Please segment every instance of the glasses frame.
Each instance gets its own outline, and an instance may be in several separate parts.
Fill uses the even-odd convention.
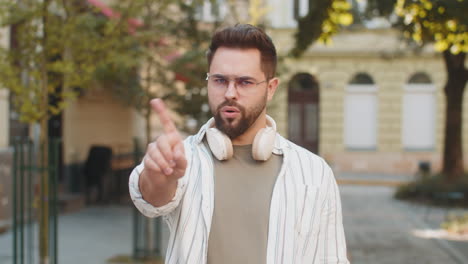
[[[236,89],[238,89],[238,85],[237,84],[239,79],[244,77],[238,77],[231,79],[232,78],[228,78],[222,75],[219,75],[220,77],[223,76],[228,82],[225,88],[228,88],[230,83],[233,82]],[[265,83],[269,81],[270,80],[266,79],[265,80],[258,82],[254,82],[252,83],[256,85],[254,86],[258,86],[260,84]],[[217,73],[215,76],[214,75],[210,75],[210,73],[205,73],[207,74],[206,79],[206,81],[209,81],[210,77],[215,77],[216,77]],[[253,78],[249,77],[247,78],[251,79]]]

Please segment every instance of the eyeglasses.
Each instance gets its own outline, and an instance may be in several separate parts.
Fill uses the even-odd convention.
[[[230,79],[225,76],[218,74],[210,75],[208,72],[207,74],[206,81],[207,79],[209,85],[212,87],[219,89],[224,89],[228,88],[230,82],[233,81],[236,89],[247,90],[254,88],[258,85],[262,83],[267,82],[267,80],[266,80],[259,82],[255,82],[255,79],[254,79],[250,77],[239,77],[231,79]]]

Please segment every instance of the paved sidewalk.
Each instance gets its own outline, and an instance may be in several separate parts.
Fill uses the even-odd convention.
[[[343,204],[344,223],[349,253],[352,263],[364,264],[371,263],[388,264],[398,263],[402,264],[427,263],[440,264],[467,263],[468,255],[468,241],[457,242],[438,238],[432,238],[425,235],[441,228],[440,224],[445,215],[445,210],[436,209],[431,210],[427,222],[425,218],[426,207],[399,201],[393,199],[394,188],[385,186],[345,185],[339,185]]]
[[[400,263],[417,264],[421,263],[438,264],[466,263],[468,258],[468,241],[452,241],[440,238],[432,238],[433,231],[440,228],[440,224],[445,215],[445,209],[432,209],[425,220],[426,207],[410,204],[393,199],[394,187],[369,185],[343,185],[339,186],[342,198],[345,230],[348,243],[348,250],[353,264],[389,264]],[[94,264],[105,264],[109,258],[119,255],[130,255],[132,250],[132,206],[110,206],[108,207],[92,207],[86,208],[76,213],[60,216],[59,225],[59,264],[87,263]],[[11,233],[0,234],[0,264],[11,264]],[[167,239],[167,228],[165,228],[162,235]],[[37,237],[35,243],[37,247]]]
[[[130,206],[111,206],[107,207],[89,207],[75,213],[60,216],[58,230],[58,263],[63,264],[104,264],[110,258],[117,255],[130,255],[132,251],[132,211]],[[0,236],[0,264],[8,264],[12,263],[12,235],[10,231]],[[36,248],[35,255],[35,264],[37,261],[37,233],[34,242]]]

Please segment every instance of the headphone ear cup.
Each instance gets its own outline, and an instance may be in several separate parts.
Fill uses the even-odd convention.
[[[274,143],[276,136],[276,131],[274,128],[270,127],[265,127],[267,128],[262,128],[257,134],[254,139],[253,145],[252,148],[252,154],[254,159],[260,161],[265,161],[269,159],[272,154],[273,149],[274,147]]]
[[[217,129],[215,128],[208,128],[206,131],[207,138],[208,144],[214,156],[220,161],[230,159],[233,155],[233,148],[231,140],[223,133]]]

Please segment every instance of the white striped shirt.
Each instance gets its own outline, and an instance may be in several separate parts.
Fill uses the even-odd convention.
[[[347,263],[345,235],[343,229],[341,203],[338,188],[332,171],[323,159],[285,139],[277,133],[273,153],[283,156],[283,164],[274,186],[270,208],[266,264],[317,263]],[[143,199],[138,186],[139,176],[143,168],[143,164],[138,165],[130,175],[129,187],[132,200],[141,213],[148,217],[163,216],[170,229],[170,237],[166,254],[166,264],[206,264],[208,241],[214,206],[214,184],[212,155],[202,142],[206,129],[206,125],[201,128],[199,133],[184,140],[184,144],[188,164],[185,175],[179,179],[176,193],[172,201],[161,207],[154,207]]]

